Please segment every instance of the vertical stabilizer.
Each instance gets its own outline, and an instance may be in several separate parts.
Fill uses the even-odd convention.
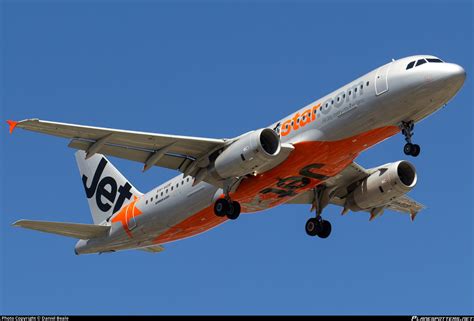
[[[135,197],[140,197],[142,194],[137,190],[133,186],[107,159],[106,157],[100,154],[95,154],[86,160],[86,153],[83,151],[77,151],[75,154],[82,181],[86,194],[93,219],[94,224],[100,224],[111,217],[115,213],[119,211],[123,206],[134,200]]]

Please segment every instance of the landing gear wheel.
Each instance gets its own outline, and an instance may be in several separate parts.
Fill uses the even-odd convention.
[[[214,212],[216,216],[220,217],[224,217],[229,211],[230,204],[229,203],[226,199],[222,198],[216,201],[214,205]]]
[[[306,233],[310,236],[317,236],[321,238],[328,238],[331,233],[332,228],[330,223],[329,221],[323,220],[320,218],[310,218],[307,222],[305,226]]]
[[[321,224],[321,229],[319,233],[317,235],[321,238],[326,238],[330,235],[332,228],[330,222],[326,220],[322,220],[320,224]]]
[[[227,216],[228,219],[234,220],[238,218],[240,214],[241,210],[240,204],[238,202],[234,201],[230,201],[224,198],[221,198],[216,201],[214,205],[214,212],[216,216],[221,217]]]
[[[241,208],[239,203],[235,201],[234,201],[230,203],[229,202],[229,206],[227,214],[226,214],[228,219],[233,220],[234,220],[238,218],[240,214]]]
[[[414,146],[412,143],[406,143],[404,147],[404,153],[407,155],[411,155],[413,154]]]
[[[411,154],[411,156],[416,157],[420,154],[421,149],[419,145],[415,144],[414,143],[413,148]]]
[[[310,236],[316,236],[320,232],[321,228],[320,222],[315,218],[310,218],[306,223],[305,227],[306,233]]]
[[[406,143],[404,147],[404,153],[411,156],[416,157],[420,154],[421,149],[419,145],[410,143]]]

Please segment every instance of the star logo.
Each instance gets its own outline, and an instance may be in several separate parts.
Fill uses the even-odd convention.
[[[138,197],[134,196],[134,200],[122,208],[112,219],[112,223],[121,222],[124,229],[127,234],[130,238],[133,238],[130,228],[130,221],[136,217],[142,214],[142,213],[138,207],[136,207],[136,204],[139,199]]]

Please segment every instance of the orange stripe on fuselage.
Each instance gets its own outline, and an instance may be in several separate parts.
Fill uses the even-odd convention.
[[[241,204],[242,212],[253,212],[279,205],[288,201],[297,195],[308,190],[321,183],[322,180],[314,177],[322,176],[331,177],[337,174],[350,164],[362,151],[387,138],[399,132],[399,128],[394,126],[381,127],[352,137],[337,141],[321,142],[302,142],[294,144],[295,149],[283,163],[269,171],[243,180],[235,193],[231,194],[232,198]],[[212,205],[171,228],[154,240],[158,244],[169,242],[196,235],[223,223],[226,219],[215,216]],[[267,191],[288,190],[290,195],[280,195],[274,192]],[[302,170],[306,167],[310,169],[302,174]],[[318,164],[318,166],[307,167],[312,164]]]
[[[171,228],[154,240],[154,243],[161,244],[193,236],[199,234],[208,230],[221,224],[228,219],[224,217],[219,217],[214,214],[214,207],[212,203],[212,205],[198,212],[192,216],[180,223]]]

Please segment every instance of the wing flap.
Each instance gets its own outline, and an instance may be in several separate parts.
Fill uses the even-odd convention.
[[[406,195],[403,196],[398,198],[389,203],[386,207],[389,209],[402,213],[409,213],[412,220],[414,220],[416,215],[422,210],[426,208],[427,207],[422,204],[417,202]]]
[[[136,249],[139,250],[151,253],[158,253],[164,251],[164,247],[159,245],[156,245],[152,246]]]
[[[56,234],[68,237],[79,239],[89,239],[103,237],[107,235],[110,229],[110,226],[105,226],[89,224],[70,223],[56,222],[40,221],[26,220],[20,220],[12,224],[14,225],[12,226],[35,230],[48,233]]]
[[[131,146],[115,145],[106,144],[100,149],[100,153],[106,155],[143,163],[145,163],[154,152],[150,150],[138,149]],[[154,164],[154,165],[170,169],[177,170],[189,157],[185,155],[179,155],[167,153]],[[94,144],[92,142],[76,139],[72,139],[68,146],[68,147],[86,151]]]

